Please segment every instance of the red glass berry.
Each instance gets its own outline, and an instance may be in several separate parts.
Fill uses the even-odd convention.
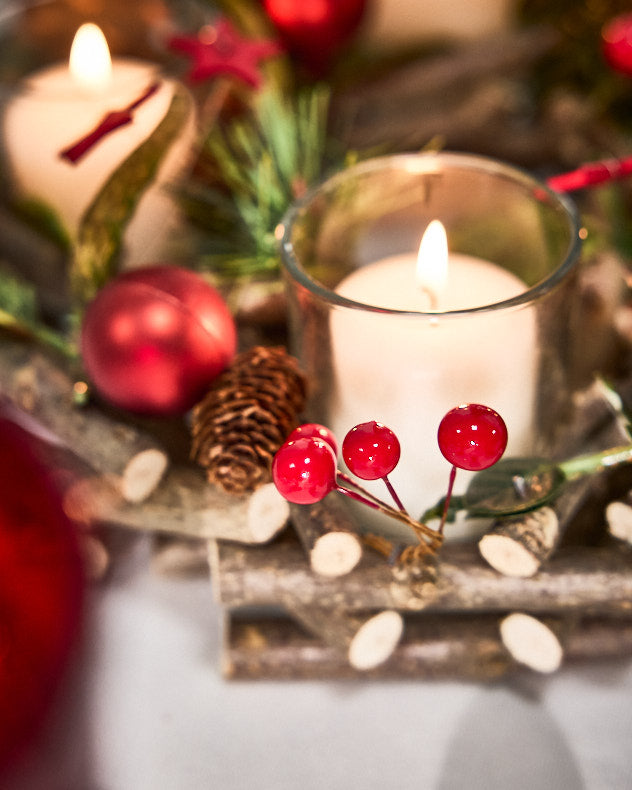
[[[400,457],[400,444],[394,432],[389,428],[378,422],[371,421],[357,425],[347,433],[342,446],[342,456],[350,471],[361,479],[372,480],[383,478],[389,474],[396,466]]]
[[[298,504],[311,504],[321,500],[336,486],[336,459],[333,451],[328,443],[314,436],[305,436],[285,443],[274,456],[272,467],[273,480],[278,490],[288,501]]]
[[[495,464],[504,453],[507,443],[507,429],[504,421],[498,413],[489,407],[479,404],[458,405],[443,417],[438,430],[438,441],[440,450],[446,459],[456,467],[467,470],[482,470]]]
[[[292,431],[287,438],[286,442],[292,441],[298,438],[311,436],[324,440],[332,449],[337,456],[338,450],[337,441],[332,431],[327,427],[317,423],[306,423],[299,426]]]

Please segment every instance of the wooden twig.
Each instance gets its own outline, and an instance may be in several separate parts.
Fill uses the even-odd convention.
[[[233,613],[227,616],[224,638],[223,671],[227,678],[240,680],[277,679],[357,679],[361,678],[490,681],[525,669],[510,654],[503,644],[500,635],[498,615],[481,614],[473,616],[446,615],[436,616],[410,616],[406,618],[403,636],[388,661],[371,670],[361,672],[354,669],[342,653],[309,633],[287,618],[257,618],[251,614]],[[632,654],[632,620],[586,619],[574,625],[563,641],[564,666],[576,662],[629,658]]]
[[[338,607],[350,610],[379,610],[393,608],[404,611],[425,610],[447,612],[470,611],[515,611],[561,613],[577,612],[632,616],[632,553],[612,548],[569,547],[558,551],[534,578],[514,578],[499,574],[484,562],[475,545],[447,544],[442,550],[437,569],[437,581],[435,585],[398,582],[382,557],[367,551],[358,567],[344,577],[331,579],[313,574],[305,562],[303,552],[296,541],[286,540],[250,553],[242,547],[219,542],[210,554],[212,576],[216,600],[226,606],[275,605],[293,595],[301,605],[312,605],[327,609]]]
[[[495,522],[491,529],[479,541],[479,549],[484,559],[496,570],[508,576],[527,577],[533,576],[539,569],[542,563],[550,557],[557,543],[559,534],[559,523],[555,511],[549,507],[543,507],[528,513]]]
[[[74,381],[48,358],[26,345],[3,338],[0,348],[0,390],[26,413],[32,416],[61,443],[98,473],[118,482],[121,496],[128,502],[138,503],[144,500],[158,485],[169,463],[168,456],[155,439],[134,426],[117,421],[93,406],[81,408],[73,404]]]
[[[362,556],[362,543],[355,529],[354,523],[345,503],[338,497],[328,497],[327,502],[320,502],[309,506],[291,505],[291,517],[292,523],[307,556],[311,569],[319,575],[335,577],[344,575],[356,567]]]
[[[386,610],[376,613],[353,614],[338,610],[326,610],[313,606],[304,606],[290,599],[285,605],[286,611],[311,633],[319,637],[326,644],[341,652],[355,669],[365,671],[380,665],[389,659],[400,639],[403,631],[403,620],[401,615],[393,610]]]
[[[129,528],[160,533],[168,533],[197,538],[229,540],[249,544],[265,543],[279,533],[287,524],[289,517],[289,505],[272,483],[261,486],[253,492],[240,495],[229,494],[205,481],[200,470],[174,466],[167,475],[162,485],[139,508],[120,502],[101,514],[103,519]]]

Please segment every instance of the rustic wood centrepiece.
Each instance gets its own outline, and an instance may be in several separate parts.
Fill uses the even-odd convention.
[[[106,543],[109,528],[169,536],[188,546],[207,547],[212,593],[224,612],[222,670],[226,678],[434,678],[492,680],[527,666],[532,671],[551,672],[576,660],[602,660],[632,656],[632,547],[608,534],[605,506],[632,489],[632,470],[629,466],[571,484],[547,512],[527,515],[533,524],[496,525],[490,533],[509,539],[534,525],[550,536],[525,545],[533,552],[529,569],[501,573],[484,558],[477,544],[446,543],[436,562],[425,566],[395,567],[356,534],[341,497],[335,493],[316,506],[289,506],[270,484],[237,498],[208,485],[202,470],[187,463],[143,425],[129,422],[93,404],[82,408],[73,405],[74,381],[40,350],[20,341],[6,339],[0,346],[0,388],[17,414],[33,419],[41,452],[53,465],[68,507],[82,524],[87,537],[97,535]],[[584,395],[577,431],[589,438],[577,440],[578,446],[599,449],[621,443],[621,428],[599,390]]]

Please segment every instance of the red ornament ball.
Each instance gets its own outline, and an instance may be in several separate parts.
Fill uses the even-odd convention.
[[[508,436],[506,425],[501,416],[491,408],[480,404],[467,404],[453,408],[442,418],[438,431],[438,442],[440,451],[449,462],[459,468],[472,471],[482,470],[495,464],[502,456],[507,446]]]
[[[612,69],[627,76],[632,76],[632,12],[614,18],[603,27],[602,34],[602,49],[605,60]]]
[[[332,60],[351,38],[356,31],[364,15],[366,0],[263,0],[264,9],[275,27],[283,44],[294,57],[319,75],[328,68]]]
[[[52,482],[50,474],[33,451],[29,434],[6,416],[7,410],[3,406],[0,410],[0,768],[5,768],[23,753],[41,725],[66,670],[79,634],[82,619],[84,584],[83,568],[75,530],[62,508],[59,494]]]
[[[199,275],[189,270],[167,265],[156,265],[124,273],[107,284],[87,307],[81,331],[81,353],[87,374],[102,397],[117,407],[134,413],[154,415],[172,415],[184,413],[202,397],[210,383],[228,366],[236,351],[237,336],[234,320],[220,294]]]

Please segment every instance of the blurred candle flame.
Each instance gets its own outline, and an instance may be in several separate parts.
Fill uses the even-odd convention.
[[[438,220],[433,220],[428,224],[421,241],[417,260],[416,277],[418,286],[429,295],[432,309],[437,309],[442,293],[446,290],[448,274],[448,252],[446,231],[442,223]]]
[[[108,45],[104,35],[100,28],[92,23],[87,23],[80,26],[75,35],[70,52],[69,63],[69,69],[72,77],[76,84],[90,93],[97,93],[106,88],[111,78],[112,65]]]

